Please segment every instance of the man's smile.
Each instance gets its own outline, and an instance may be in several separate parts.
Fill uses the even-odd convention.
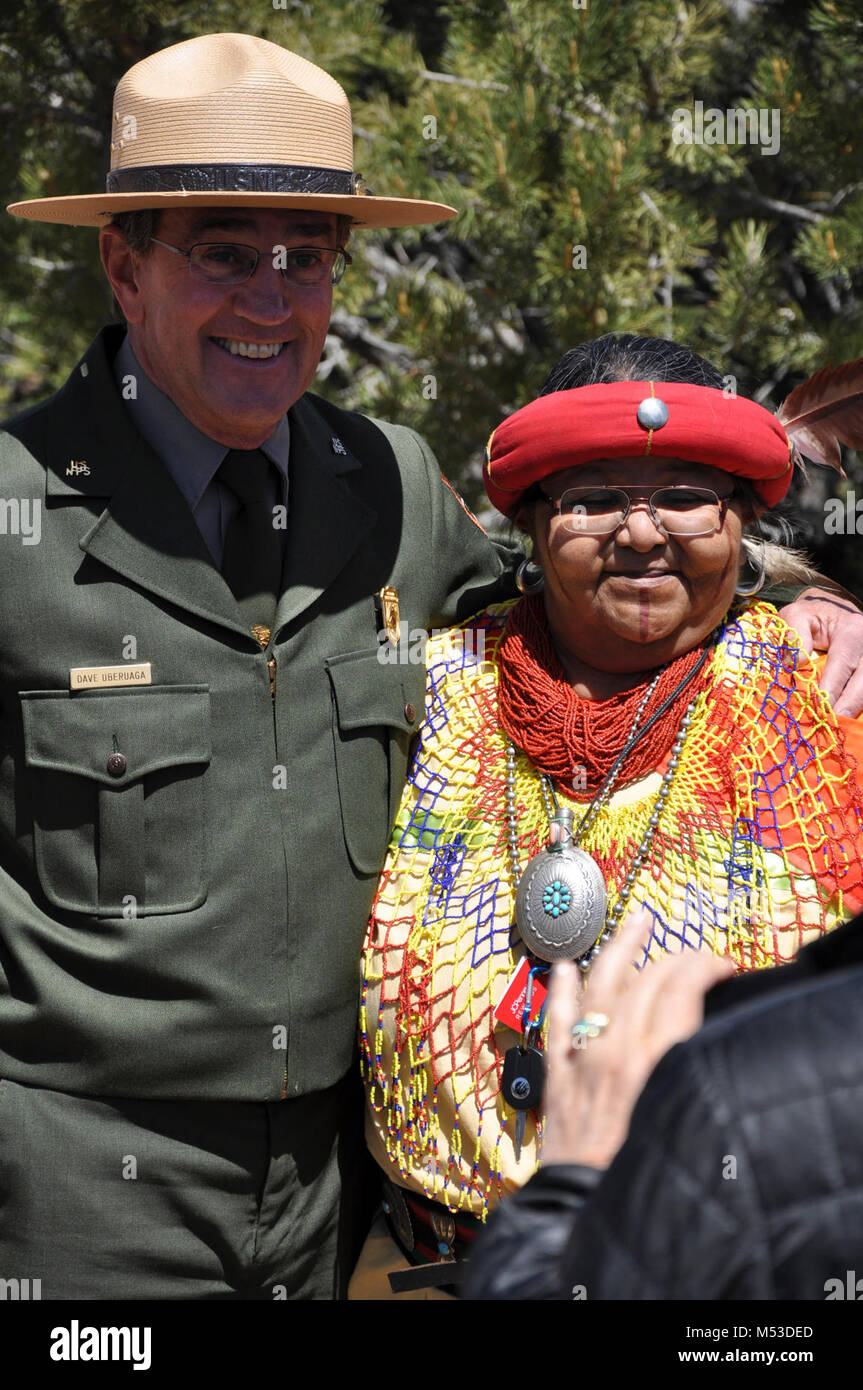
[[[269,342],[259,342],[234,338],[213,337],[209,340],[233,356],[254,359],[270,359],[278,356],[285,345],[285,341]]]

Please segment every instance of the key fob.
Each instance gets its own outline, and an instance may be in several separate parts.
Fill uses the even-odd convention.
[[[544,1061],[543,1054],[533,1047],[513,1046],[505,1053],[501,1087],[503,1097],[510,1106],[518,1110],[526,1110],[537,1107],[541,1101],[544,1079]]]

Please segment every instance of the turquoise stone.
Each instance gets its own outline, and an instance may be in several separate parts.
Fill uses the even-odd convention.
[[[550,884],[546,886],[543,892],[542,903],[545,914],[556,918],[568,911],[571,903],[571,892],[567,885],[556,879]]]

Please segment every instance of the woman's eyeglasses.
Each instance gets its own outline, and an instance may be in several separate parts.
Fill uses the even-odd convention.
[[[680,485],[657,488],[645,496],[635,499],[638,504],[647,506],[653,523],[669,535],[694,536],[713,534],[721,529],[728,503],[733,493],[720,496],[710,489]],[[541,494],[560,517],[566,530],[579,535],[606,535],[617,531],[629,516],[634,501],[629,492],[621,488],[582,487],[567,489],[558,500]]]

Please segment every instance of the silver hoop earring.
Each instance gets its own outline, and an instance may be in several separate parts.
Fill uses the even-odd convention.
[[[766,577],[763,563],[758,555],[747,553],[747,564],[755,573],[755,578],[750,584],[742,584],[739,579],[735,588],[735,597],[742,598],[752,597],[761,591],[764,586]]]
[[[541,568],[526,558],[518,567],[515,578],[516,585],[521,595],[530,595],[540,592],[544,586],[544,576]]]

